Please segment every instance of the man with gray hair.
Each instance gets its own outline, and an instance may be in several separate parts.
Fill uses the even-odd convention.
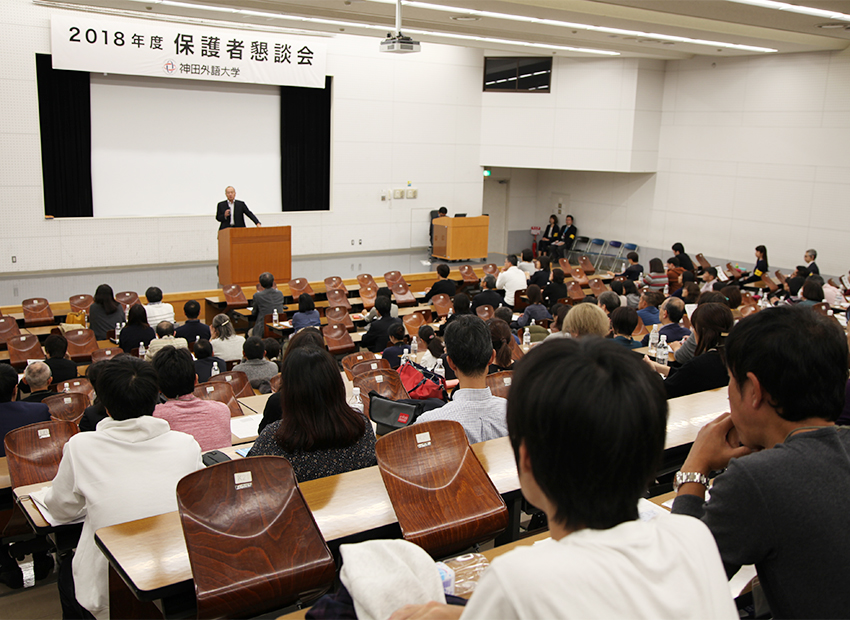
[[[251,317],[255,322],[251,332],[252,335],[261,338],[264,336],[264,320],[266,316],[272,315],[275,308],[279,314],[283,314],[284,302],[284,296],[274,285],[274,276],[269,272],[264,272],[259,277],[259,284],[261,289],[254,294],[252,302],[253,307]]]
[[[470,309],[474,314],[479,306],[490,305],[495,309],[504,304],[504,299],[496,291],[496,280],[495,276],[491,274],[487,274],[482,281],[484,290],[473,298]]]
[[[39,403],[49,396],[55,396],[57,393],[49,391],[49,386],[51,382],[52,372],[49,366],[41,360],[30,364],[26,367],[23,380],[30,387],[30,395],[22,400],[25,402],[32,402]]]
[[[167,321],[161,321],[156,328],[157,339],[151,341],[146,351],[145,357],[145,361],[152,361],[157,352],[166,346],[170,345],[176,348],[188,349],[188,342],[183,338],[175,338],[174,333],[174,325]]]
[[[675,297],[670,297],[661,304],[659,316],[661,325],[658,335],[666,335],[668,343],[680,341],[686,336],[690,335],[691,331],[680,324],[685,314],[685,305],[682,299]],[[641,343],[642,347],[649,345],[649,334],[647,334]]]
[[[817,257],[817,251],[814,249],[808,249],[805,253],[804,258],[809,274],[814,274],[819,275],[819,269],[815,261]]]
[[[609,315],[621,305],[619,295],[618,295],[612,291],[606,291],[600,295],[597,301],[597,305],[605,311]]]

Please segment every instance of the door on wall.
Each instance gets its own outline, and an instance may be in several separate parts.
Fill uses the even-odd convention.
[[[491,177],[484,178],[482,213],[489,215],[489,226],[488,247],[489,253],[498,253],[505,254],[507,250],[507,209],[508,179],[495,179]]]

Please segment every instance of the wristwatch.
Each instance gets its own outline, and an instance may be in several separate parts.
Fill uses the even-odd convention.
[[[673,488],[674,492],[678,492],[679,487],[683,484],[692,482],[701,484],[708,488],[709,486],[709,477],[703,474],[696,472],[689,472],[677,471],[673,484]]]

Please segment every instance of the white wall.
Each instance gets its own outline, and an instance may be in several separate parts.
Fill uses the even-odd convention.
[[[442,205],[477,216],[481,211],[482,177],[479,163],[482,50],[428,44],[419,55],[379,54],[378,39],[338,35],[329,41],[328,73],[334,76],[332,178],[332,212],[264,215],[263,224],[293,226],[293,255],[361,251],[368,252],[428,245],[428,213]],[[48,221],[44,219],[35,63],[35,53],[49,53],[49,16],[60,9],[35,6],[27,0],[5,0],[0,3],[0,22],[4,30],[0,50],[5,68],[0,84],[0,171],[0,215],[5,223],[0,231],[0,273],[216,260],[216,226],[213,211],[227,181],[212,189],[208,216],[176,216],[156,218],[74,219]],[[419,191],[419,199],[380,202],[380,191],[405,187],[409,180]],[[251,205],[251,187],[239,187],[239,196]],[[156,181],[150,181],[151,198],[156,196]]]

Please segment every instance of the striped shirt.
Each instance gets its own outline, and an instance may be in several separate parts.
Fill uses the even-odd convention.
[[[441,407],[424,413],[417,418],[416,423],[438,420],[450,420],[458,422],[463,426],[470,444],[506,436],[508,432],[506,420],[506,412],[507,402],[504,398],[493,396],[489,387],[481,389],[459,389],[454,395],[452,401]]]

